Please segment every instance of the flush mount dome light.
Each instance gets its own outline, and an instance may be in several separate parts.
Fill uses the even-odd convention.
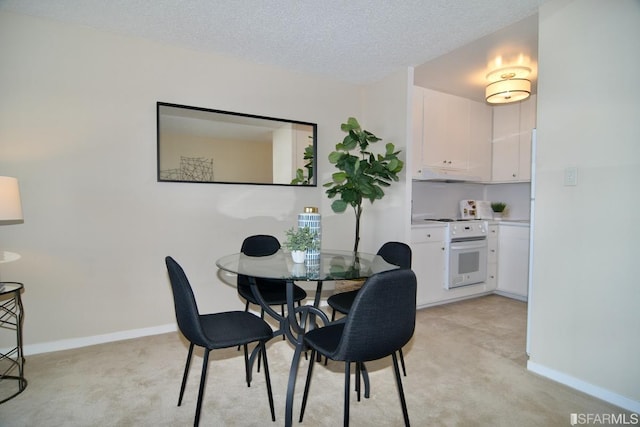
[[[485,97],[487,102],[494,104],[507,103],[519,101],[528,98],[531,92],[531,84],[529,80],[523,77],[528,77],[531,70],[528,67],[518,66],[502,68],[491,72],[485,77],[491,82],[486,88]]]

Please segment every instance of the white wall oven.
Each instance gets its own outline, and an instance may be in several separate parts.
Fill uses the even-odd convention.
[[[487,281],[487,256],[488,250],[487,233],[488,227],[486,221],[480,220],[447,220],[443,219],[438,221],[447,222],[447,252],[446,256],[447,270],[445,288],[451,289],[470,285]]]

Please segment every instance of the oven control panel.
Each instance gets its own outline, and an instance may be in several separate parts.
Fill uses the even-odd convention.
[[[450,230],[450,238],[453,239],[467,238],[478,237],[486,237],[488,233],[488,227],[486,221],[457,221],[449,224]]]

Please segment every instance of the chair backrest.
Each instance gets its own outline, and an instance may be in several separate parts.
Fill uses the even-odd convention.
[[[268,235],[253,235],[244,239],[241,248],[241,252],[249,256],[259,257],[271,255],[277,252],[281,247],[280,243],[274,236]],[[238,274],[237,281],[238,286],[243,286],[248,287],[250,284],[247,276]]]
[[[253,235],[245,238],[242,244],[241,251],[245,255],[257,257],[271,255],[278,251],[281,246],[278,240],[274,236],[268,235]]]
[[[388,263],[399,266],[402,269],[411,269],[412,255],[411,248],[406,243],[390,241],[382,245],[377,254],[381,256]]]
[[[368,278],[358,293],[351,308],[346,320],[341,340],[334,353],[328,356],[334,360],[355,361],[362,361],[375,360],[386,356],[402,348],[412,338],[415,328],[417,283],[415,274],[409,269],[397,269],[376,274]]]
[[[194,295],[188,279],[181,266],[171,257],[167,256],[165,260],[173,293],[175,310],[178,326],[182,334],[191,342],[200,346],[206,346],[207,338],[202,330],[199,317],[199,313]]]

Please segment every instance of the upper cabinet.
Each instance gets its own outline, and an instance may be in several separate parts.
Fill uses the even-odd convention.
[[[491,149],[492,135],[492,107],[480,102],[469,101],[470,109],[470,128],[469,151],[469,161],[468,168],[471,175],[479,177],[482,182],[488,182],[491,178],[492,153]]]
[[[430,90],[424,90],[423,103],[423,145],[424,149],[423,156],[423,165],[450,169],[467,170],[468,164],[469,114],[469,106],[465,99]]]
[[[477,181],[489,181],[491,170],[491,108],[487,105],[459,97],[420,87],[414,87],[413,106],[413,119],[414,123],[413,138],[413,175],[418,178],[425,167],[436,170],[447,176],[475,176]]]
[[[525,100],[517,103],[493,106],[493,132],[492,155],[492,182],[531,181],[531,141],[532,131],[536,126],[536,95],[532,96]]]

